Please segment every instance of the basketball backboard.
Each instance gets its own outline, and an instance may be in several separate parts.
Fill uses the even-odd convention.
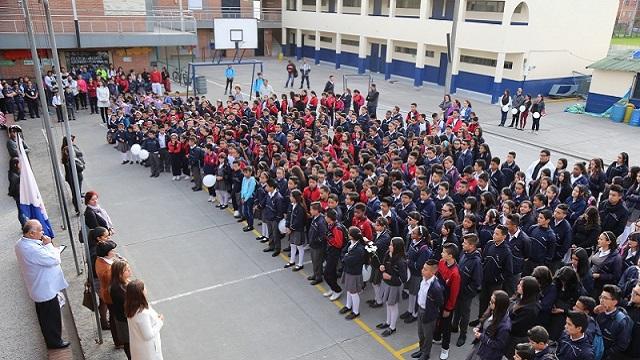
[[[254,49],[258,47],[258,34],[257,19],[253,18],[239,19],[229,19],[222,18],[218,19],[214,19],[214,42],[216,50],[235,49],[236,47],[240,49]]]

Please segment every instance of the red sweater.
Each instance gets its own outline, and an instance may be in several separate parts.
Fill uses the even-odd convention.
[[[328,237],[328,245],[341,250],[344,244],[344,237],[342,232],[337,225],[333,224],[335,225],[329,227],[332,235]]]
[[[361,218],[354,216],[352,220],[352,226],[358,227],[361,231],[363,236],[370,240],[370,241],[374,239],[373,234],[373,228],[371,222],[368,218],[365,217]]]
[[[458,296],[460,289],[461,280],[457,263],[450,266],[448,266],[445,260],[440,260],[438,266],[438,273],[441,279],[443,279],[447,288],[448,292],[448,296],[445,300],[444,310],[451,312],[453,312],[456,306]]]

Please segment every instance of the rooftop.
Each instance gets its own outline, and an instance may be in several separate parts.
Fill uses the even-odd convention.
[[[626,50],[614,53],[586,67],[586,68],[610,71],[633,72],[640,72],[640,50],[635,49],[633,50]]]

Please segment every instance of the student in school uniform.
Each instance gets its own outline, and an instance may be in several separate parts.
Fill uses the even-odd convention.
[[[383,305],[382,294],[382,282],[383,278],[382,271],[379,269],[390,245],[391,239],[388,229],[388,223],[386,218],[380,216],[376,221],[374,225],[375,233],[376,234],[373,240],[373,244],[377,247],[376,256],[371,259],[372,272],[370,281],[374,289],[374,299],[368,300],[367,303],[370,307],[375,308],[381,307]]]
[[[290,258],[289,262],[283,266],[286,268],[293,267],[293,271],[299,271],[303,268],[305,236],[304,228],[306,221],[306,214],[307,212],[301,190],[295,189],[290,193],[290,204],[286,219],[286,227],[291,249]],[[298,257],[298,262],[296,266],[296,254]]]
[[[339,217],[336,211],[332,209],[329,209],[325,217],[327,224],[328,231],[327,234],[327,248],[325,260],[324,274],[324,278],[330,288],[330,290],[324,293],[323,296],[328,297],[330,301],[334,301],[340,298],[343,289],[339,286],[337,279],[337,269],[343,247],[348,238],[347,229],[338,221]]]
[[[421,279],[418,292],[417,301],[418,314],[419,318],[418,326],[419,350],[411,354],[411,357],[422,360],[429,360],[433,339],[433,335],[439,315],[444,304],[444,289],[436,277],[438,261],[434,259],[430,259],[421,267]]]
[[[389,244],[388,250],[382,262],[379,266],[379,270],[382,274],[382,282],[380,291],[382,292],[381,298],[386,304],[386,321],[377,325],[376,328],[381,329],[387,329],[380,335],[387,337],[393,334],[396,330],[396,325],[399,315],[399,303],[401,299],[401,285],[407,281],[407,262],[405,254],[405,247],[404,242],[401,237],[394,237]]]
[[[443,246],[438,267],[438,277],[442,283],[445,290],[444,305],[440,315],[434,336],[434,340],[441,343],[442,347],[440,357],[441,360],[446,360],[449,356],[449,349],[451,334],[451,327],[453,315],[458,299],[460,290],[461,280],[458,265],[456,261],[458,254],[458,246],[452,243],[448,243]]]
[[[281,241],[280,232],[278,228],[279,221],[284,217],[285,210],[284,207],[284,201],[277,188],[277,184],[274,179],[270,179],[267,183],[266,189],[268,193],[266,198],[263,218],[267,222],[269,237],[269,246],[262,252],[273,252],[271,257],[275,257],[279,255],[281,250]]]
[[[322,212],[322,208],[320,202],[311,202],[310,214],[312,218],[309,226],[308,235],[309,246],[311,250],[311,254],[313,269],[313,274],[308,277],[312,286],[322,282],[324,254],[326,245],[327,224]]]
[[[244,232],[248,232],[254,230],[253,225],[254,221],[253,216],[255,195],[255,191],[257,184],[255,177],[253,175],[253,169],[250,165],[243,170],[244,177],[242,181],[241,190],[240,194],[242,202],[242,214],[243,218],[247,220],[247,225],[243,229]]]
[[[129,150],[129,146],[127,140],[128,134],[123,123],[119,123],[117,126],[117,129],[114,135],[114,139],[116,143],[115,149],[121,153],[122,161],[122,165],[129,163],[127,154]]]
[[[478,236],[474,233],[463,235],[462,248],[463,252],[458,265],[460,276],[460,291],[457,302],[452,324],[452,332],[458,331],[460,334],[456,343],[457,348],[465,345],[467,329],[470,319],[470,314],[472,301],[479,294],[482,284],[482,264],[480,252],[477,247],[479,240]]]
[[[342,282],[347,293],[347,300],[346,305],[338,311],[341,314],[347,314],[344,319],[352,320],[360,316],[360,293],[363,289],[364,283],[362,275],[362,268],[365,263],[367,255],[364,244],[364,238],[359,228],[353,226],[348,230],[350,242],[343,252],[342,260],[343,268]]]
[[[418,310],[416,304],[416,299],[420,285],[420,276],[423,265],[432,255],[430,244],[430,237],[427,229],[423,226],[419,226],[411,232],[411,243],[409,244],[407,253],[408,267],[410,271],[410,277],[405,287],[409,291],[408,306],[407,311],[399,317],[406,323],[411,323],[418,320]]]
[[[147,133],[147,137],[142,143],[142,149],[149,151],[149,159],[148,157],[151,172],[150,177],[159,177],[160,170],[160,161],[159,156],[160,146],[158,140],[154,131],[150,131]]]

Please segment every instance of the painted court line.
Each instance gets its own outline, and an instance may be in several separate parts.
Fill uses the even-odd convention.
[[[275,273],[283,271],[288,270],[288,269],[283,268],[276,269],[260,273],[248,276],[243,278],[225,282],[210,286],[186,292],[182,293],[169,297],[157,300],[151,302],[152,305],[171,301],[185,297],[204,292],[235,284],[269,275]],[[311,263],[309,260],[308,262],[302,263],[305,265]]]

